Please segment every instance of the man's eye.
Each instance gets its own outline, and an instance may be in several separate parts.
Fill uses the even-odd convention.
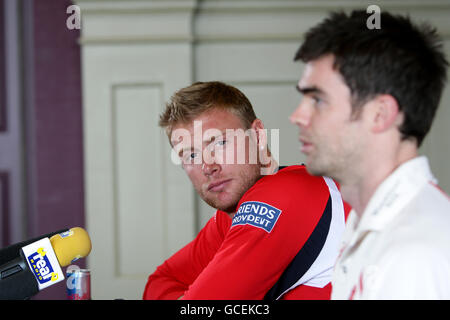
[[[315,105],[319,105],[324,101],[320,98],[315,96],[312,96],[312,100],[313,99]]]
[[[192,160],[196,158],[198,154],[196,153],[190,153],[187,155],[187,159],[190,160]]]
[[[192,152],[184,152],[182,158],[183,163],[188,164],[193,162],[198,155],[198,153]]]

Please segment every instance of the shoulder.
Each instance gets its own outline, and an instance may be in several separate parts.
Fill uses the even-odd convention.
[[[294,165],[292,166],[284,167],[274,174],[265,176],[258,181],[254,186],[256,188],[266,188],[271,189],[282,188],[286,192],[302,189],[308,192],[314,191],[318,189],[321,190],[326,190],[326,183],[324,177],[318,176],[314,176],[308,173],[304,165]]]
[[[294,177],[298,178],[301,177],[316,180],[316,179],[320,180],[324,178],[318,176],[314,176],[308,173],[308,172],[305,165],[292,165],[290,166],[283,167],[273,175],[267,176],[270,177],[280,179],[289,179]]]
[[[422,242],[434,247],[444,244],[447,246],[450,241],[450,234],[448,231],[450,224],[450,201],[447,195],[435,185],[431,183],[427,183],[412,199],[402,210],[395,223],[403,227],[399,230],[395,230],[395,234],[399,240],[421,239]]]
[[[420,195],[422,198],[420,202],[428,208],[428,210],[431,210],[440,212],[445,213],[445,218],[449,219],[450,207],[450,196],[443,191],[438,185],[430,181],[429,183],[425,185],[423,192],[422,191]]]
[[[378,262],[379,269],[379,276],[381,283],[390,284],[394,287],[404,288],[408,287],[413,290],[409,294],[413,294],[415,299],[419,298],[424,294],[429,298],[436,292],[437,288],[445,287],[446,297],[449,298],[450,290],[450,279],[448,275],[450,272],[450,257],[448,248],[438,245],[436,245],[429,241],[420,239],[416,239],[409,241],[403,241],[392,246],[381,256]],[[397,292],[392,288],[393,292]]]
[[[240,201],[239,206],[247,202],[257,201],[266,203],[281,210],[286,209],[295,209],[296,212],[301,208],[306,211],[319,209],[323,210],[330,196],[330,191],[324,178],[310,175],[306,170],[305,166],[296,165],[283,168],[276,173],[272,175],[265,176],[256,182],[243,196]]]
[[[450,279],[448,275],[450,272],[450,262],[448,254],[444,252],[440,249],[425,242],[413,241],[410,243],[403,242],[396,244],[385,251],[383,255],[378,258],[376,264],[366,268],[364,276],[364,291],[367,299],[450,299]]]

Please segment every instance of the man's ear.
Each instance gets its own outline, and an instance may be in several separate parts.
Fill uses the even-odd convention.
[[[267,132],[261,120],[259,119],[255,119],[250,128],[256,132],[258,155],[258,161],[261,166],[261,170],[265,168],[270,168],[272,161],[271,153],[268,147]],[[262,171],[261,174],[267,174]]]
[[[390,129],[394,127],[397,128],[400,126],[403,121],[403,114],[400,110],[397,100],[392,96],[388,94],[377,95],[373,100],[368,103],[370,111],[369,114],[371,125],[372,132],[377,133],[383,132]]]
[[[264,127],[264,125],[260,119],[256,119],[252,122],[251,126],[251,130],[252,128],[256,133],[257,142],[258,146],[258,149],[263,150],[267,145],[267,136],[266,131]]]

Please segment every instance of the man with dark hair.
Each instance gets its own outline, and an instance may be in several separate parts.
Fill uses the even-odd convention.
[[[339,258],[334,270],[332,299],[450,299],[450,198],[437,187],[426,157],[418,155],[418,149],[431,126],[446,80],[447,63],[437,31],[428,25],[414,25],[409,18],[381,12],[381,29],[368,29],[366,23],[368,16],[363,10],[350,13],[334,13],[306,33],[306,37],[294,58],[307,64],[297,87],[303,97],[298,107],[291,116],[291,121],[300,128],[299,140],[302,144],[301,151],[307,156],[306,165],[309,173],[331,177],[340,183],[343,197],[353,208],[348,219]]]
[[[344,228],[345,213],[340,193],[332,179],[309,175],[304,166],[279,167],[268,151],[263,123],[257,118],[249,101],[238,89],[220,82],[200,82],[180,90],[173,95],[160,119],[160,126],[165,128],[171,145],[199,196],[217,211],[198,234],[195,239],[169,258],[150,275],[143,295],[144,299],[252,299],[329,299],[331,291],[331,272],[337,257],[339,240]],[[252,153],[258,154],[253,159]]]

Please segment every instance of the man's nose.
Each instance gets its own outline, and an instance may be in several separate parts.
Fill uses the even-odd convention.
[[[221,169],[220,165],[214,162],[209,164],[205,162],[203,162],[202,166],[202,170],[205,176],[212,176],[212,175],[220,173]]]
[[[208,152],[204,152],[203,155],[203,160],[202,169],[203,173],[207,176],[210,176],[221,172],[221,168],[220,164],[216,161],[215,157],[215,153],[214,151],[209,154]]]
[[[306,127],[309,125],[311,117],[311,111],[310,113],[302,98],[302,100],[294,111],[290,116],[289,119],[292,124],[300,126]]]

